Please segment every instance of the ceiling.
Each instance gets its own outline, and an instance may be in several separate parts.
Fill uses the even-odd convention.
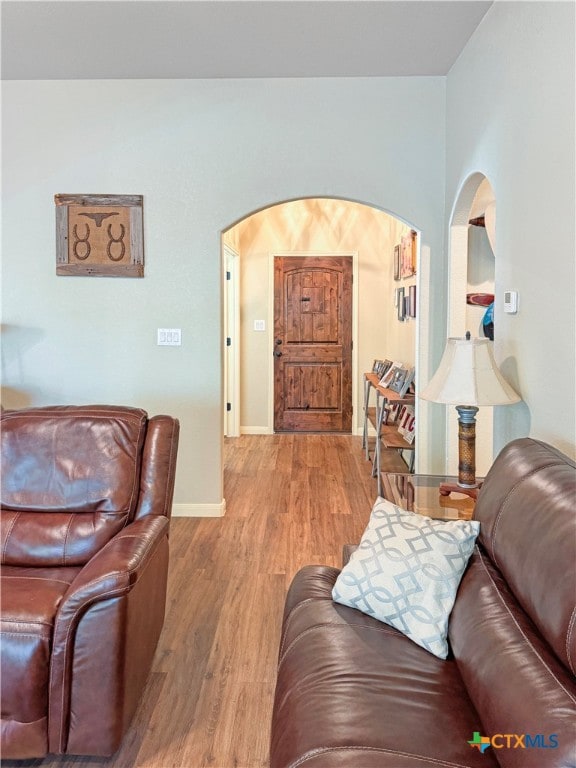
[[[169,0],[2,0],[1,79],[196,78],[424,76],[446,75],[493,2],[470,0],[185,0],[178,2]]]

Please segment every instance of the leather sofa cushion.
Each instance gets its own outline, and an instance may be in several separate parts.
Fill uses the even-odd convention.
[[[0,584],[2,599],[2,615],[0,625],[1,645],[2,712],[1,721],[3,758],[34,756],[47,752],[47,723],[50,658],[55,615],[63,596],[80,569],[74,568],[36,569],[2,566]]]
[[[551,733],[559,739],[557,748],[499,748],[497,757],[502,768],[541,768],[545,765],[566,766],[574,764],[574,738],[576,718],[576,686],[572,675],[556,657],[510,591],[502,576],[482,550],[478,549],[472,557],[461,584],[450,622],[449,637],[459,669],[469,694],[482,719],[483,735],[506,734],[541,734],[548,744]]]
[[[553,447],[529,438],[512,441],[502,450],[488,474],[480,493],[473,516],[480,521],[479,541],[504,578],[520,604],[552,647],[559,658],[572,672],[576,674],[576,573],[574,567],[576,560],[576,516],[575,512],[576,484],[575,464]]]
[[[300,765],[300,761],[325,768],[354,765],[405,768],[428,766],[465,766],[491,768],[497,764],[490,753],[481,754],[467,744],[479,726],[479,719],[465,690],[455,660],[442,661],[413,643],[396,630],[356,610],[332,602],[331,590],[339,573],[337,569],[320,566],[307,566],[296,575],[288,594],[281,645],[272,729],[271,768]]]
[[[62,406],[2,413],[2,563],[12,565],[47,566],[72,566],[84,564],[133,517],[138,500],[142,448],[146,427],[146,413],[140,409],[109,406],[93,406],[70,408]]]

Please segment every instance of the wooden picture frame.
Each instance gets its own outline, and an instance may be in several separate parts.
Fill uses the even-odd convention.
[[[144,277],[143,218],[143,196],[139,195],[56,194],[54,198],[56,206],[56,274],[62,276],[137,277]]]

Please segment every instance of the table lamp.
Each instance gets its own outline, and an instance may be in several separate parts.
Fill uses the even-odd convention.
[[[512,404],[520,401],[520,397],[506,381],[497,367],[493,355],[493,342],[486,338],[471,338],[468,331],[465,338],[449,338],[439,367],[429,383],[419,395],[423,399],[435,402],[455,405],[459,416],[458,445],[459,449],[458,484],[441,483],[440,488],[441,495],[448,495],[453,491],[464,493],[476,499],[478,486],[475,475],[475,429],[478,406]]]

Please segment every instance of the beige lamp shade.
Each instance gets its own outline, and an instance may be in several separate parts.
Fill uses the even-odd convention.
[[[493,343],[489,339],[475,338],[449,338],[439,367],[428,385],[419,393],[422,398],[429,401],[456,405],[477,406],[503,405],[519,402],[521,398],[502,376],[495,362],[492,349]]]

